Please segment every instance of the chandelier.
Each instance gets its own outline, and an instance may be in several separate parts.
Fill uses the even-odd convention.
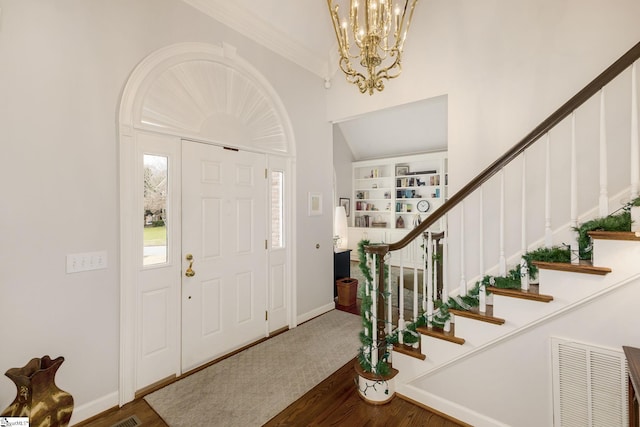
[[[346,80],[357,85],[361,93],[368,92],[371,96],[375,90],[380,91],[384,89],[383,79],[391,79],[396,77],[402,72],[401,57],[403,47],[417,0],[363,0],[364,6],[360,6],[358,0],[327,0],[338,43],[338,49],[340,57],[339,66],[346,76]],[[357,60],[355,69],[352,63],[352,59]],[[341,17],[341,8],[346,9]]]

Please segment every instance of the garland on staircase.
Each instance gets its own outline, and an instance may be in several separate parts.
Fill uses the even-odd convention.
[[[520,289],[522,273],[520,263],[503,277],[486,275],[479,281],[463,296],[449,297],[447,301],[436,301],[435,311],[432,319],[427,319],[427,312],[421,312],[416,321],[405,324],[402,340],[404,344],[413,344],[419,342],[420,338],[417,328],[429,325],[442,328],[450,318],[449,309],[468,310],[479,306],[480,287],[492,287],[510,289]],[[630,210],[632,206],[640,206],[640,196],[625,205],[617,211],[603,218],[597,218],[586,222],[574,229],[578,234],[579,259],[592,259],[592,243],[588,233],[592,231],[629,231],[631,227],[631,219]],[[371,297],[374,282],[367,261],[364,247],[371,243],[367,240],[361,240],[358,245],[358,250],[360,262],[359,266],[366,280],[365,286],[369,288],[369,297],[361,290],[362,305],[361,310],[364,329],[360,335],[362,346],[359,353],[360,366],[367,372],[372,372],[370,354],[373,345],[372,338],[373,330],[371,306],[372,302]],[[568,244],[549,248],[543,247],[526,253],[521,256],[525,261],[531,278],[537,278],[538,268],[532,263],[535,261],[569,263],[571,259],[571,254]],[[384,358],[378,362],[377,372],[383,375],[389,370],[388,359],[389,355],[388,348]],[[399,331],[396,329],[386,337],[386,344],[399,344]],[[378,292],[385,300],[390,297],[390,293]],[[385,274],[388,278],[389,271],[385,269]]]
[[[365,372],[374,372],[382,376],[388,375],[392,370],[388,361],[390,354],[388,347],[387,349],[388,337],[386,343],[378,343],[374,346],[373,337],[377,332],[373,320],[373,311],[372,313],[373,300],[372,296],[376,291],[378,298],[382,298],[386,301],[390,297],[390,293],[381,291],[374,286],[374,281],[364,248],[370,244],[370,240],[361,240],[358,244],[359,267],[365,279],[365,283],[359,288],[359,296],[361,300],[361,316],[363,329],[360,333],[360,338],[361,346],[358,353],[358,360],[361,367]],[[379,345],[385,345],[385,352],[382,358],[379,359],[375,367],[372,364],[372,360],[371,356],[373,352],[378,350]],[[385,277],[388,277],[389,271],[385,265]]]
[[[579,258],[588,260],[592,260],[592,241],[588,234],[591,231],[631,231],[631,207],[640,206],[640,196],[625,204],[623,207],[605,217],[597,218],[586,222],[574,229],[578,234]]]

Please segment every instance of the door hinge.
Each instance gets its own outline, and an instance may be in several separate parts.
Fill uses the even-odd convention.
[[[269,240],[265,239],[265,250],[269,249],[268,248],[268,241]]]
[[[265,321],[268,321],[268,311],[265,311]]]
[[[268,177],[268,170],[269,169],[265,168],[265,179],[269,178]]]

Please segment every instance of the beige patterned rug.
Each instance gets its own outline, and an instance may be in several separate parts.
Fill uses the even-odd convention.
[[[172,384],[145,397],[145,399],[171,427],[216,426],[261,426],[319,383],[356,356],[359,345],[358,333],[361,327],[360,316],[333,310],[327,313]]]

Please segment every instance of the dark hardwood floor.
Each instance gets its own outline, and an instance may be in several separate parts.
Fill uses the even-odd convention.
[[[451,427],[468,426],[454,420],[396,396],[392,401],[384,405],[372,405],[364,401],[357,392],[355,381],[354,359],[345,365],[264,425],[269,427],[282,426],[366,426],[370,427],[381,426],[412,426]],[[142,426],[169,427],[144,399],[140,398],[120,408],[111,410],[77,425],[84,427],[110,427],[133,415],[138,416]],[[359,312],[358,307],[345,307],[337,306],[338,309],[356,314]]]
[[[354,380],[355,374],[354,359],[288,407],[264,425],[268,427],[285,426],[297,427],[302,426],[392,426],[396,427],[403,426],[458,427],[466,425],[430,411],[425,408],[409,402],[397,396],[385,405],[373,405],[366,402],[358,394]]]

